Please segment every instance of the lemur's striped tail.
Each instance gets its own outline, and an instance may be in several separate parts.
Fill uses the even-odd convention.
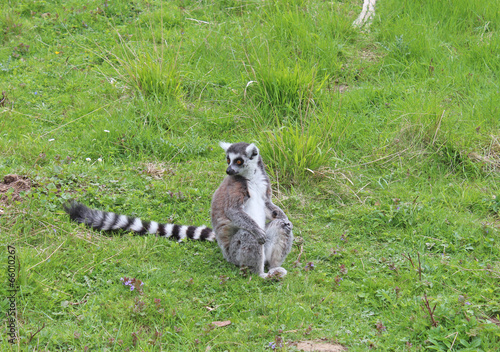
[[[197,226],[184,226],[172,224],[163,224],[153,221],[143,221],[138,218],[115,214],[115,213],[91,209],[80,203],[76,202],[70,202],[64,206],[64,210],[69,214],[71,220],[84,224],[97,230],[115,230],[122,229],[128,231],[134,231],[141,235],[148,234],[155,234],[162,237],[172,238],[180,241],[185,238],[189,238],[195,240],[203,240],[212,241],[216,238],[213,230],[205,226],[195,227]]]

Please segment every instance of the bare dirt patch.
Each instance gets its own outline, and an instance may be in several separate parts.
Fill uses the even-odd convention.
[[[469,153],[468,156],[473,162],[477,162],[483,164],[487,169],[495,171],[500,171],[500,136],[491,135],[491,141],[489,145],[481,154],[474,152]]]
[[[490,317],[486,319],[493,323],[500,327],[500,321],[494,317]]]
[[[335,90],[340,93],[342,94],[343,93],[348,90],[349,86],[345,84],[337,84],[334,86],[334,90]]]
[[[371,48],[365,48],[358,52],[359,57],[362,61],[375,62],[376,62],[384,56],[380,53],[375,51],[375,49]]]
[[[155,179],[161,179],[163,178],[165,174],[175,175],[175,173],[173,169],[165,164],[166,163],[158,163],[148,162],[150,163],[146,163],[142,164],[142,166],[138,168],[139,173],[148,175]]]
[[[345,92],[349,89],[349,86],[346,84],[339,83],[339,79],[335,79],[334,81],[328,83],[327,90],[329,91],[333,91],[337,92],[341,94]]]
[[[312,352],[338,352],[347,351],[347,348],[339,344],[332,343],[325,340],[312,340],[310,341],[300,341],[293,343],[299,351]]]
[[[474,152],[472,152],[468,154],[468,156],[472,161],[482,163],[485,165],[492,167],[494,169],[500,169],[500,158],[496,158],[493,156],[484,156]]]
[[[31,181],[27,177],[21,176],[14,174],[10,174],[5,176],[0,184],[0,203],[5,204],[12,201],[21,201],[20,192],[30,190],[31,188]]]

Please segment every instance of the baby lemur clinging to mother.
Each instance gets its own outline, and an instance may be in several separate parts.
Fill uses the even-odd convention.
[[[64,207],[72,220],[99,230],[115,230],[122,229],[136,232],[140,234],[155,234],[162,237],[172,237],[178,240],[186,238],[212,241],[216,239],[226,260],[238,266],[246,266],[263,278],[276,274],[283,276],[288,272],[281,265],[291,249],[293,240],[292,225],[282,210],[272,203],[270,182],[258,149],[254,144],[242,143],[229,144],[221,142],[220,146],[225,150],[228,164],[227,175],[213,196],[211,210],[213,231],[205,226],[183,226],[172,224],[164,224],[153,221],[147,222],[137,218],[91,209],[74,201]],[[263,270],[266,264],[270,267],[268,274]]]

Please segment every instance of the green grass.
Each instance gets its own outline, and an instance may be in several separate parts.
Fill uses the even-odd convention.
[[[0,4],[0,89],[8,98],[0,108],[0,175],[17,174],[31,179],[32,188],[22,193],[21,203],[10,190],[0,201],[1,287],[3,322],[0,344],[2,350],[122,351],[266,351],[270,342],[286,341],[283,351],[294,351],[293,341],[324,339],[344,345],[351,351],[381,350],[495,351],[500,343],[500,261],[499,215],[500,123],[500,11],[496,0],[418,1],[379,0],[370,31],[359,31],[351,25],[361,10],[361,1],[194,1],[72,2],[7,2]],[[224,260],[216,243],[187,242],[180,244],[150,236],[99,233],[70,222],[61,207],[72,198],[94,207],[150,219],[192,225],[210,224],[210,198],[224,176],[224,155],[217,142],[253,141],[260,148],[273,183],[273,198],[294,223],[295,246],[283,266],[290,272],[283,281],[271,282],[246,274]],[[8,246],[15,246],[18,344],[8,344],[6,313],[9,307]],[[123,276],[143,281],[142,292],[132,291],[120,281]],[[212,323],[229,320],[231,325],[216,328]],[[426,303],[433,309],[434,322],[427,312]]]

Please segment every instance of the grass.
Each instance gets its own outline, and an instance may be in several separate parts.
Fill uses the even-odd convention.
[[[452,2],[379,0],[370,31],[359,31],[351,25],[362,9],[359,1],[192,1],[72,2],[8,2],[0,4],[0,90],[7,97],[0,109],[0,175],[19,174],[32,182],[29,191],[0,193],[1,291],[1,311],[9,312],[9,248],[15,247],[16,325],[19,341],[10,345],[6,314],[0,340],[1,350],[266,351],[272,345],[284,351],[295,351],[294,342],[325,340],[345,345],[350,351],[381,350],[495,351],[500,343],[499,181],[500,155],[499,132],[500,13],[495,0],[459,0]],[[296,242],[284,265],[290,274],[280,282],[263,281],[225,262],[215,243],[175,242],[126,234],[103,234],[69,222],[61,206],[67,199],[76,199],[91,206],[150,219],[193,225],[210,224],[210,198],[224,176],[224,157],[218,141],[254,141],[262,152],[273,182],[273,198],[294,223]],[[132,290],[120,280],[124,277],[145,283]],[[224,327],[213,323],[231,321]]]
[[[326,164],[327,160],[328,146],[324,139],[329,135],[328,130],[322,130],[312,127],[305,129],[298,126],[292,127],[284,127],[276,131],[264,131],[261,135],[261,139],[268,141],[263,146],[261,153],[269,162],[268,164],[271,175],[276,179],[284,179],[287,183],[304,181],[308,175]]]
[[[256,69],[256,81],[248,81],[255,84],[248,89],[248,95],[252,97],[256,104],[263,112],[257,116],[271,117],[275,120],[277,125],[290,121],[295,123],[298,115],[308,114],[309,110],[314,110],[316,106],[315,101],[328,77],[326,77],[317,83],[317,74],[315,68],[309,69],[303,69],[297,64],[293,67],[289,67],[283,63],[273,64],[264,64],[260,63]],[[272,122],[265,119],[255,121],[260,125]]]

